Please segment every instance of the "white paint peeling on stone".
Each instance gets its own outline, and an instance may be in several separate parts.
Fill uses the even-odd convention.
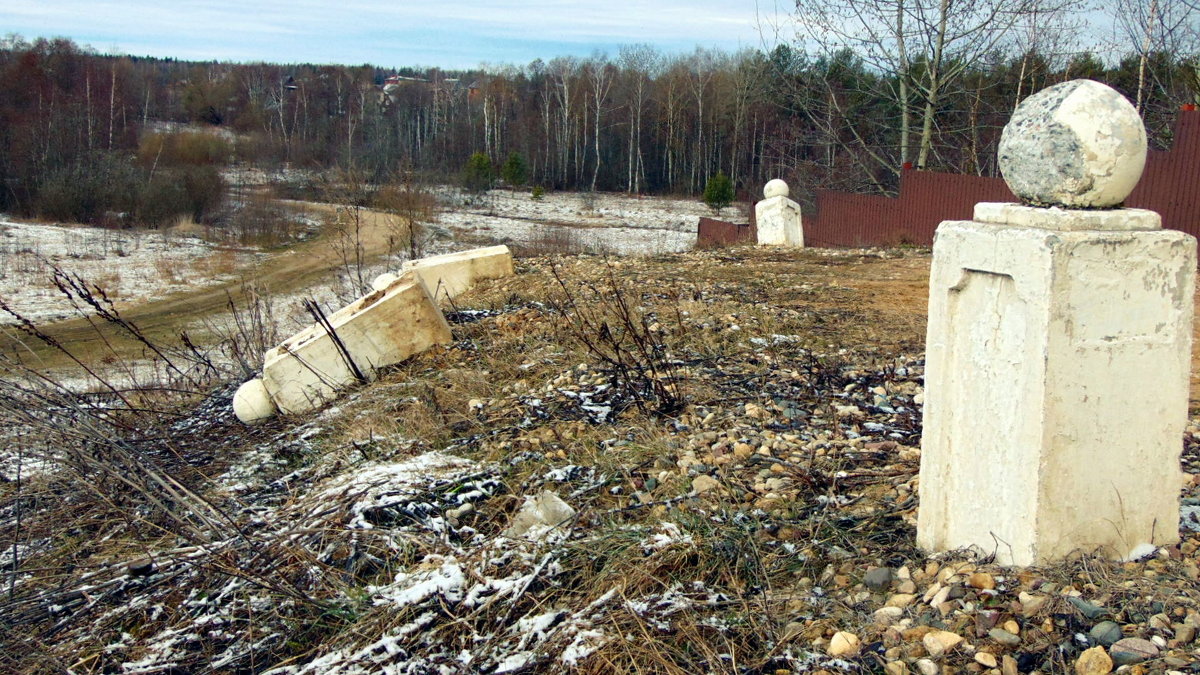
[[[1091,80],[1074,80],[1047,88],[1027,98],[1018,106],[1002,134],[999,150],[999,165],[1008,187],[1025,203],[1040,206],[1064,206],[1074,208],[1106,208],[1121,204],[1135,187],[1144,169],[1147,151],[1147,140],[1144,125],[1135,108],[1120,93],[1108,86]]]

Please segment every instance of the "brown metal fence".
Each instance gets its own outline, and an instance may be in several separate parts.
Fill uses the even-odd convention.
[[[751,243],[756,241],[756,230],[752,224],[740,224],[704,217],[700,217],[698,228],[698,246],[703,247],[710,247],[731,245],[739,243]]]
[[[818,190],[815,210],[805,213],[803,226],[807,246],[838,247],[890,246],[904,244],[931,245],[937,225],[944,220],[969,220],[972,216],[975,203],[987,201],[1015,201],[1002,179],[904,169],[901,176],[899,194],[896,198]],[[1168,151],[1151,151],[1140,183],[1126,202],[1126,206],[1154,210],[1162,215],[1164,227],[1200,236],[1200,111],[1180,110],[1176,124],[1173,147]],[[743,231],[753,233],[753,229],[725,223],[706,227],[702,221],[698,238],[701,245],[711,245],[743,240]]]

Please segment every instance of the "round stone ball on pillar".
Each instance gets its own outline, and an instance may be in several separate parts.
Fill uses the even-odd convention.
[[[1117,91],[1099,82],[1079,79],[1049,87],[1022,101],[1003,131],[999,147],[999,167],[1008,186],[1023,203],[1035,206],[1057,206],[1076,209],[1110,208],[1119,206],[1133,190],[1141,176],[1146,161],[1147,141],[1144,125],[1134,106]]]
[[[267,389],[262,379],[257,378],[246,382],[238,389],[233,398],[233,407],[235,414],[242,423],[249,425],[258,424],[276,415],[278,410]]]
[[[780,179],[772,179],[765,184],[763,192],[764,198],[769,199],[780,196],[787,197],[790,195],[790,189],[786,182]]]

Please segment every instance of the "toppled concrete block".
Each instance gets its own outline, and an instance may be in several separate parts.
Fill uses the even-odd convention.
[[[527,497],[525,502],[503,533],[508,538],[524,538],[534,540],[545,538],[552,530],[574,517],[576,511],[552,491],[543,490],[537,497]]]
[[[312,410],[335,398],[339,390],[362,379],[373,380],[377,369],[400,362],[434,345],[448,343],[452,339],[449,326],[424,285],[418,278],[402,277],[345,307],[326,318],[337,337],[337,342],[322,325],[314,324],[266,354],[263,372],[263,385],[280,411],[286,414],[300,413]]]
[[[275,404],[261,379],[256,378],[249,381],[240,386],[233,398],[233,410],[238,419],[245,424],[251,425],[259,423],[276,415],[278,410]]]
[[[468,290],[481,281],[506,277],[515,274],[512,255],[507,246],[500,245],[404,262],[402,272],[415,274],[423,281],[436,300],[451,299]]]

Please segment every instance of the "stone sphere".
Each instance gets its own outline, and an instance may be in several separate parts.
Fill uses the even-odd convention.
[[[780,196],[785,197],[789,196],[790,190],[786,182],[780,179],[772,179],[766,183],[763,193],[765,198],[771,198]]]
[[[238,419],[245,424],[254,425],[266,420],[276,415],[278,410],[261,379],[252,379],[240,386],[233,398],[233,409]]]
[[[999,167],[1008,186],[1022,202],[1038,206],[1062,206],[1070,208],[1107,208],[1120,205],[1135,187],[1142,174],[1147,154],[1147,140],[1144,124],[1132,104],[1114,89],[1095,81],[1080,79],[1059,84],[1040,91],[1021,102],[1003,131],[999,147]]]
[[[399,276],[390,272],[385,272],[374,279],[372,283],[373,290],[378,291],[382,291],[399,279]]]

